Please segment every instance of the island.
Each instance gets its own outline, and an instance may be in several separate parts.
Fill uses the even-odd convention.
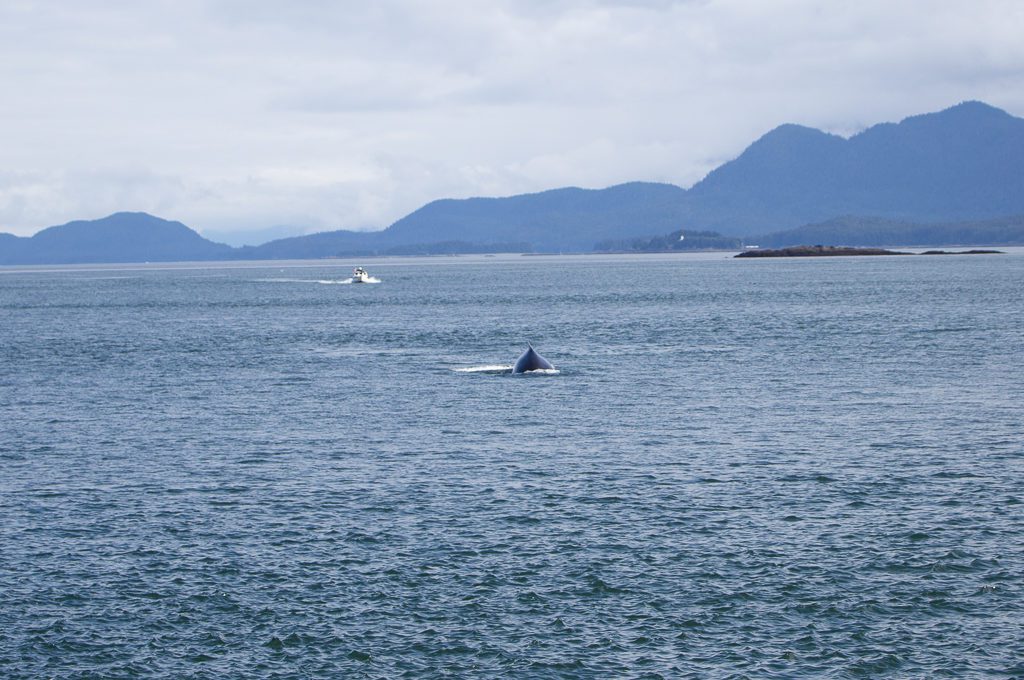
[[[973,250],[961,251],[930,250],[920,253],[923,255],[946,255],[969,254],[967,255],[976,254],[1005,254],[1005,252],[1003,251],[987,249],[971,249]]]
[[[899,251],[893,251],[880,248],[815,245],[802,245],[776,249],[755,249],[747,250],[734,256],[739,258],[764,257],[810,257],[833,256],[899,255],[911,255],[915,254]],[[985,249],[971,249],[973,250],[959,251],[931,250],[920,253],[922,255],[962,255],[985,254],[1005,254],[1004,251]]]
[[[810,257],[833,256],[901,255],[908,255],[908,253],[877,248],[868,248],[837,246],[813,245],[802,245],[777,249],[751,249],[738,254],[734,257],[741,258],[766,257]]]

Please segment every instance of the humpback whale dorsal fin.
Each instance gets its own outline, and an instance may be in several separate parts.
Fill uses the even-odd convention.
[[[553,365],[546,359],[536,352],[536,351],[529,342],[528,347],[518,359],[513,367],[513,373],[520,373],[542,369],[554,369]]]

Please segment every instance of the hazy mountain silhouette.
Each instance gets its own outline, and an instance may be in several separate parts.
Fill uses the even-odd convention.
[[[168,221],[144,213],[122,212],[97,220],[81,220],[45,229],[28,238],[19,238],[6,234],[0,235],[0,264],[31,264],[210,260],[232,258],[234,251],[228,246],[209,241],[179,222]]]
[[[1024,245],[1024,215],[984,220],[935,223],[921,223],[880,218],[845,216],[819,223],[805,225],[797,228],[748,238],[746,242],[765,247],[780,247],[815,244],[858,246],[948,246],[971,245]]]
[[[373,236],[331,231],[336,247],[383,251],[398,243],[527,241],[540,251],[588,251],[601,241],[656,237],[674,230],[713,230],[726,235],[748,236],[821,222],[846,214],[923,222],[951,222],[1024,214],[1024,120],[981,102],[966,102],[940,112],[910,117],[899,123],[878,124],[848,139],[791,123],[776,128],[750,145],[738,158],[722,165],[689,190],[665,184],[631,183],[600,190],[564,189],[510,197],[434,201]]]
[[[783,125],[762,136],[733,161],[725,163],[687,191],[674,185],[636,182],[598,190],[567,188],[504,198],[445,199],[431,202],[379,232],[334,231],[276,240],[262,245],[233,248],[208,241],[183,225],[140,213],[119,213],[97,221],[81,221],[47,229],[28,239],[0,234],[0,264],[292,258],[314,258],[350,255],[499,251],[512,249],[557,252],[591,251],[599,243],[660,239],[663,234],[712,230],[729,237],[757,237],[767,244],[782,245],[775,238],[797,238],[787,230],[803,227],[798,243],[811,241],[869,245],[975,243],[969,235],[1002,234],[1001,239],[980,238],[979,243],[1017,243],[1019,222],[1005,216],[1024,215],[1024,120],[981,102],[966,102],[945,110],[872,127],[848,139],[799,125]],[[966,228],[996,217],[980,231]]]
[[[245,246],[238,249],[235,256],[242,259],[304,259],[330,257],[345,255],[373,255],[377,249],[375,244],[384,232],[355,232],[340,230],[329,232],[321,232],[307,235],[277,239],[258,246]]]
[[[405,242],[424,242],[442,236],[444,240],[459,240],[475,242],[498,241],[526,241],[543,251],[569,251],[590,250],[595,242],[604,239],[638,237],[679,228],[682,217],[686,192],[675,185],[637,182],[596,190],[568,188],[506,198],[481,198],[434,201],[396,222],[387,230],[389,239]]]
[[[1024,120],[981,102],[966,102],[940,112],[907,118],[898,124],[878,124],[848,139],[794,125],[783,125],[760,138],[737,158],[717,168],[687,192],[687,218],[692,228],[706,228],[744,236],[820,222],[842,215],[861,215],[928,222],[979,219],[1024,214]]]
[[[688,231],[678,230],[669,234],[653,238],[615,239],[600,241],[594,245],[594,250],[600,252],[659,252],[709,250],[721,250],[738,249],[743,247],[742,239],[735,237],[724,236],[716,232],[706,231]]]
[[[274,241],[245,251],[245,258],[290,258],[353,254],[398,254],[414,250],[420,252],[445,252],[444,246],[455,243],[476,244],[467,253],[489,246],[492,252],[515,246],[517,250],[562,251],[588,251],[598,240],[644,236],[672,230],[680,224],[686,191],[673,185],[649,183],[631,183],[598,190],[567,188],[504,198],[443,199],[431,202],[379,232],[334,231]]]

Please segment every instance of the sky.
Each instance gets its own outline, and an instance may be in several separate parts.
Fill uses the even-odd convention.
[[[132,209],[183,222],[207,236],[232,243],[260,243],[276,236],[340,229],[381,229],[433,199],[510,195],[567,186],[600,188],[637,179],[690,186],[772,128],[788,121],[847,136],[870,126],[976,99],[1024,116],[1024,3],[1019,0],[639,0],[374,0],[152,0],[0,1],[0,231],[26,236],[48,226]]]

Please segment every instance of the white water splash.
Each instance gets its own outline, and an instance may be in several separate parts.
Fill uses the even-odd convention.
[[[485,366],[465,367],[461,367],[450,369],[456,372],[465,373],[484,373],[497,374],[512,373],[513,365],[483,365]]]
[[[260,279],[253,279],[254,282],[281,283],[297,283],[327,285],[350,285],[354,283],[353,278],[339,279],[321,279],[317,280],[309,279],[279,278],[264,278]],[[382,281],[374,277],[371,277],[363,283],[379,283]]]
[[[464,367],[452,368],[451,370],[455,372],[466,373],[500,374],[512,374],[513,370],[513,365],[483,365],[485,366]],[[557,369],[539,369],[525,372],[519,375],[557,375],[561,372]]]

